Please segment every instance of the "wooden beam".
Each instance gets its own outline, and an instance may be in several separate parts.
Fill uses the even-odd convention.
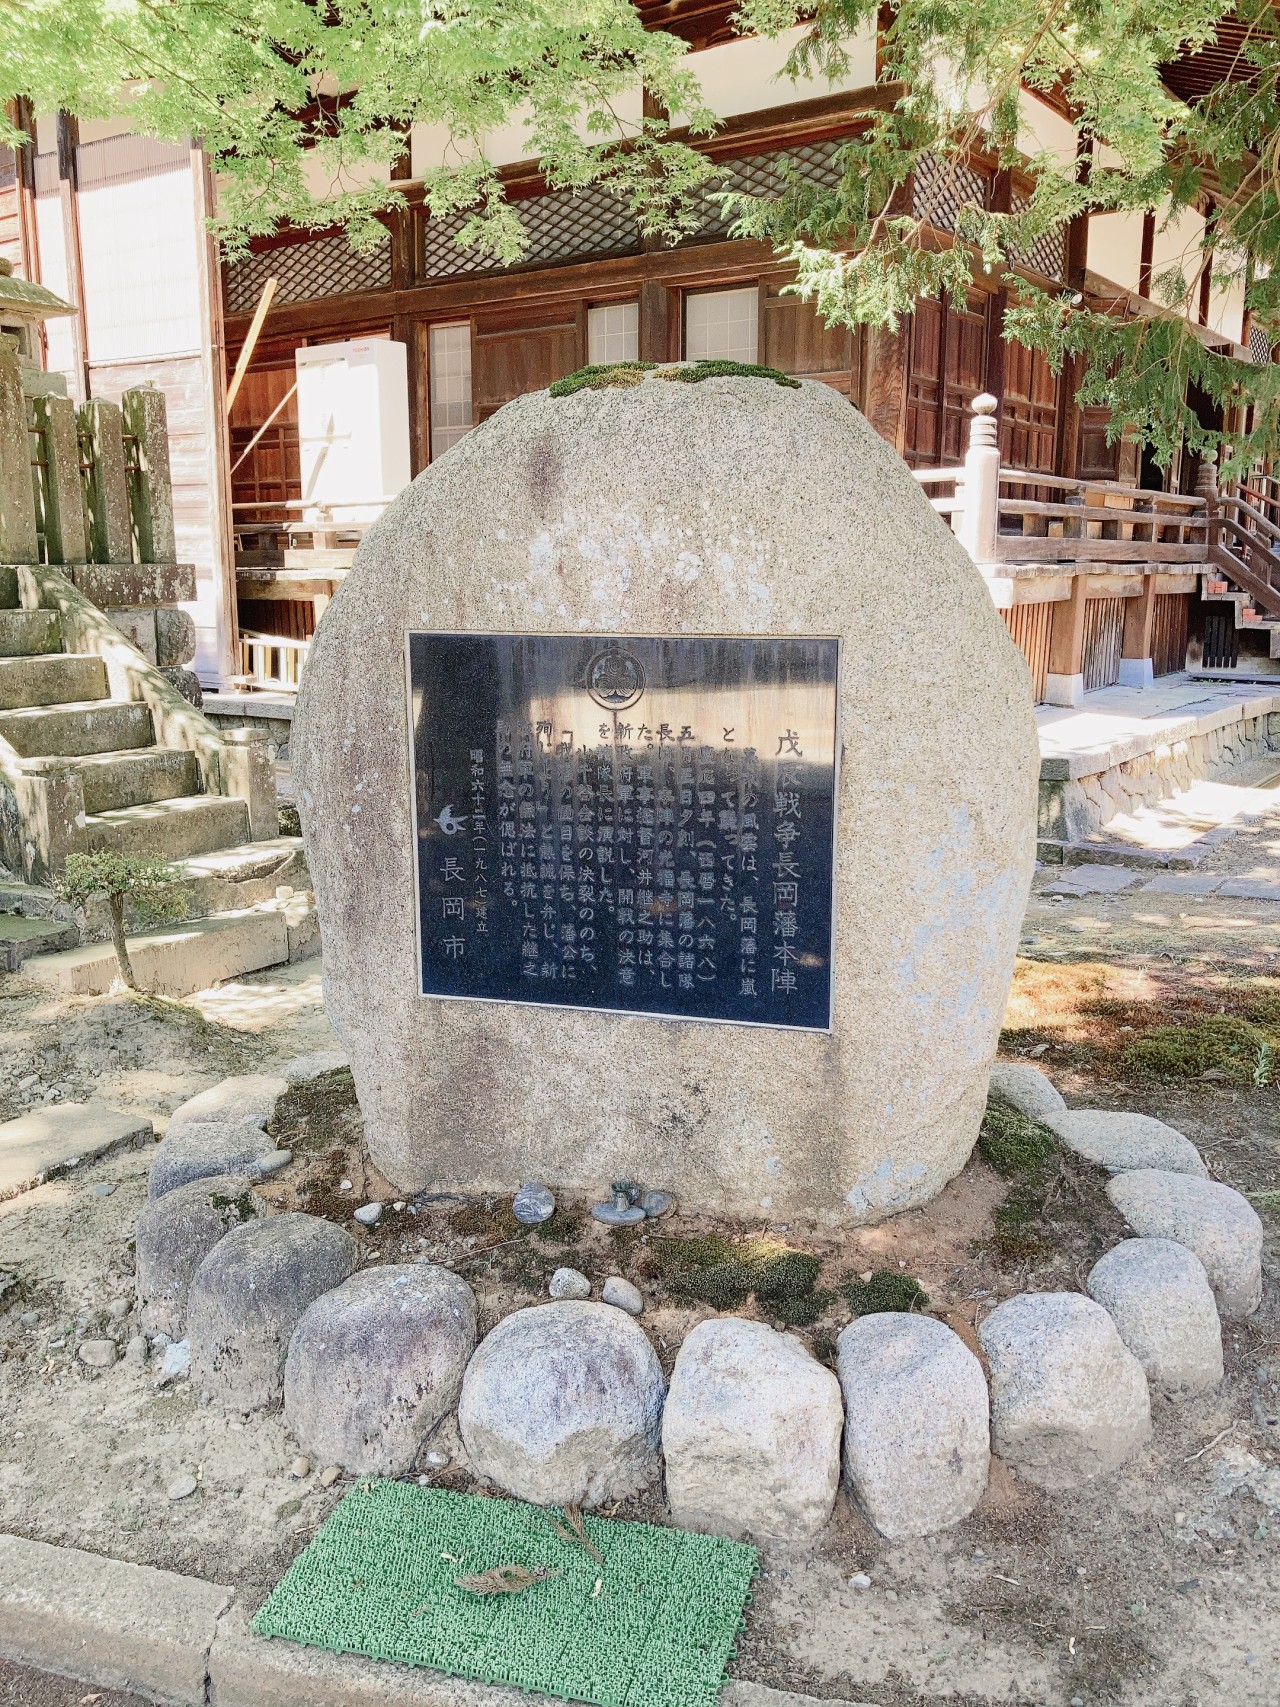
[[[237,360],[234,372],[227,388],[223,412],[228,420],[250,363],[260,334],[278,287],[278,279],[272,275],[265,282]]]

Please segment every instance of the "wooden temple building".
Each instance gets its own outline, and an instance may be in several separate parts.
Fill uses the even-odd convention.
[[[31,147],[0,162],[0,254],[77,306],[77,315],[50,328],[44,358],[78,396],[119,394],[145,372],[168,397],[179,555],[197,564],[197,667],[206,686],[287,689],[296,684],[315,623],[378,504],[340,491],[319,505],[306,485],[305,351],[387,340],[403,348],[403,397],[396,401],[410,477],[505,403],[590,361],[728,357],[820,380],[845,396],[908,461],[983,567],[1008,626],[1029,660],[1038,699],[1071,704],[1088,690],[1198,666],[1230,674],[1280,671],[1280,492],[1265,473],[1228,495],[1188,456],[1162,472],[1130,439],[1108,444],[1106,416],[1077,404],[1072,374],[1002,336],[1005,299],[998,277],[978,278],[963,306],[922,300],[897,331],[831,329],[784,287],[791,275],[766,244],[732,239],[710,194],[694,234],[674,248],[647,245],[623,206],[601,190],[549,191],[518,127],[488,140],[530,239],[521,265],[503,269],[455,245],[453,223],[430,218],[413,186],[449,139],[415,129],[400,169],[410,206],[388,220],[391,241],[374,253],[353,253],[341,231],[278,234],[235,263],[221,265],[203,225],[217,192],[198,147],[176,148],[67,120],[23,115]],[[789,81],[781,72],[796,35],[771,42],[732,35],[733,4],[698,0],[638,0],[647,22],[681,35],[721,128],[699,145],[722,171],[721,185],[760,191],[781,185],[784,164],[823,184],[835,180],[837,149],[887,97],[876,81],[876,39],[856,43],[842,83]],[[1198,337],[1260,363],[1273,359],[1269,343],[1248,323],[1241,294],[1218,292],[1200,250],[1207,208],[1170,226],[1137,214],[1085,218],[1021,259],[1026,276],[1119,312],[1152,313],[1151,280],[1174,263],[1191,270]],[[1016,211],[1030,180],[976,153],[964,166],[917,173],[912,204],[946,243],[962,199]],[[1075,158],[1075,131],[1050,102],[1024,93],[1026,149]],[[1212,55],[1166,67],[1170,89],[1189,99],[1204,89]]]

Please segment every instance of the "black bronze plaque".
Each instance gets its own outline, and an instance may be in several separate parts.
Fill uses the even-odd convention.
[[[408,643],[417,847],[421,984],[423,995],[522,1002],[811,1029],[830,1028],[838,641],[830,638],[608,637],[410,633]]]

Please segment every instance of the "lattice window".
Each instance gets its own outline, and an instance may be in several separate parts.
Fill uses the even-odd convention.
[[[786,186],[784,164],[794,172],[825,189],[831,189],[841,181],[842,173],[834,158],[843,141],[837,138],[788,150],[734,159],[722,164],[718,181],[695,197],[695,207],[699,215],[697,230],[686,242],[702,242],[719,237],[727,237],[733,221],[724,215],[714,195],[725,190],[733,190],[755,196],[778,196]]]
[[[1054,280],[1063,280],[1066,267],[1066,233],[1064,227],[1059,226],[1044,233],[1024,252],[1011,246],[1009,250],[1009,257],[1012,262],[1037,271]],[[1031,191],[1014,189],[1011,199],[1011,213],[1018,214],[1024,212],[1031,202]]]
[[[278,279],[277,302],[295,302],[354,292],[389,288],[391,283],[390,243],[368,252],[353,251],[342,232],[255,254],[225,266],[226,311],[231,314],[252,312],[268,277]]]
[[[1259,365],[1268,365],[1272,359],[1273,349],[1271,337],[1260,325],[1252,324],[1249,329],[1248,346],[1250,360]]]
[[[640,249],[639,232],[627,207],[601,186],[592,186],[580,192],[556,191],[515,203],[517,215],[528,233],[528,248],[521,265],[546,265],[578,258],[633,253]],[[459,248],[455,238],[469,216],[460,214],[442,219],[424,218],[422,229],[421,275],[423,280],[502,271],[489,255]]]
[[[990,179],[970,164],[953,157],[942,158],[926,153],[917,162],[913,177],[913,215],[940,230],[953,231],[961,208],[971,203],[980,208],[986,208]]]

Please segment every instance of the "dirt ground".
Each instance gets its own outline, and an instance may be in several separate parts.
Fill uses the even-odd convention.
[[[825,1697],[891,1707],[953,1702],[1145,1707],[1277,1707],[1280,1680],[1280,1209],[1280,1104],[1270,1038],[1280,1040],[1280,905],[1136,895],[1053,901],[1043,872],[1032,899],[1001,1053],[1038,1060],[1074,1105],[1140,1109],[1171,1121],[1200,1146],[1215,1177],[1263,1199],[1268,1281],[1261,1311],[1225,1333],[1227,1377],[1219,1391],[1178,1405],[1154,1396],[1152,1443],[1119,1473],[1071,1494],[1043,1495],[994,1463],[988,1494],[968,1522],[929,1541],[884,1543],[845,1501],[815,1547],[767,1549],[734,1675]],[[146,1153],[103,1160],[0,1206],[0,1265],[20,1281],[0,1302],[0,1528],[265,1591],[344,1492],[290,1473],[296,1450],[278,1415],[240,1422],[199,1404],[185,1382],[158,1389],[154,1370],[125,1361],[99,1374],[75,1361],[78,1336],[134,1333],[131,1236],[145,1192]],[[1020,1289],[1079,1288],[1094,1260],[1125,1233],[1096,1172],[1060,1156],[1036,1184],[1002,1177],[977,1155],[931,1206],[875,1228],[823,1238],[797,1226],[715,1228],[681,1213],[637,1235],[612,1235],[567,1201],[543,1238],[519,1231],[505,1202],[421,1198],[389,1211],[371,1234],[349,1221],[355,1201],[386,1189],[368,1164],[348,1079],[291,1099],[278,1135],[298,1159],[265,1193],[278,1203],[329,1215],[356,1231],[364,1263],[425,1259],[452,1265],[476,1288],[483,1328],[541,1294],[556,1265],[631,1275],[647,1294],[645,1322],[668,1370],[685,1331],[711,1309],[682,1291],[670,1258],[707,1233],[760,1235],[820,1261],[807,1305],[741,1304],[740,1312],[784,1319],[826,1360],[850,1311],[843,1287],[879,1270],[917,1277],[936,1312],[972,1344],[981,1315]],[[331,1044],[314,963],[169,1005],[113,997],[57,1004],[15,977],[0,982],[0,1117],[55,1094],[147,1109],[160,1127],[176,1103],[215,1080]],[[1164,1025],[1211,1041],[1223,1016],[1263,1041],[1246,1071],[1156,1079],[1130,1051]],[[1244,832],[1213,856],[1237,869],[1275,869],[1280,859],[1280,801],[1276,821]],[[431,1442],[451,1455],[434,1480],[470,1486],[455,1432]],[[187,1469],[200,1478],[195,1496],[170,1503],[167,1486]],[[657,1492],[619,1508],[619,1516],[664,1516]]]

